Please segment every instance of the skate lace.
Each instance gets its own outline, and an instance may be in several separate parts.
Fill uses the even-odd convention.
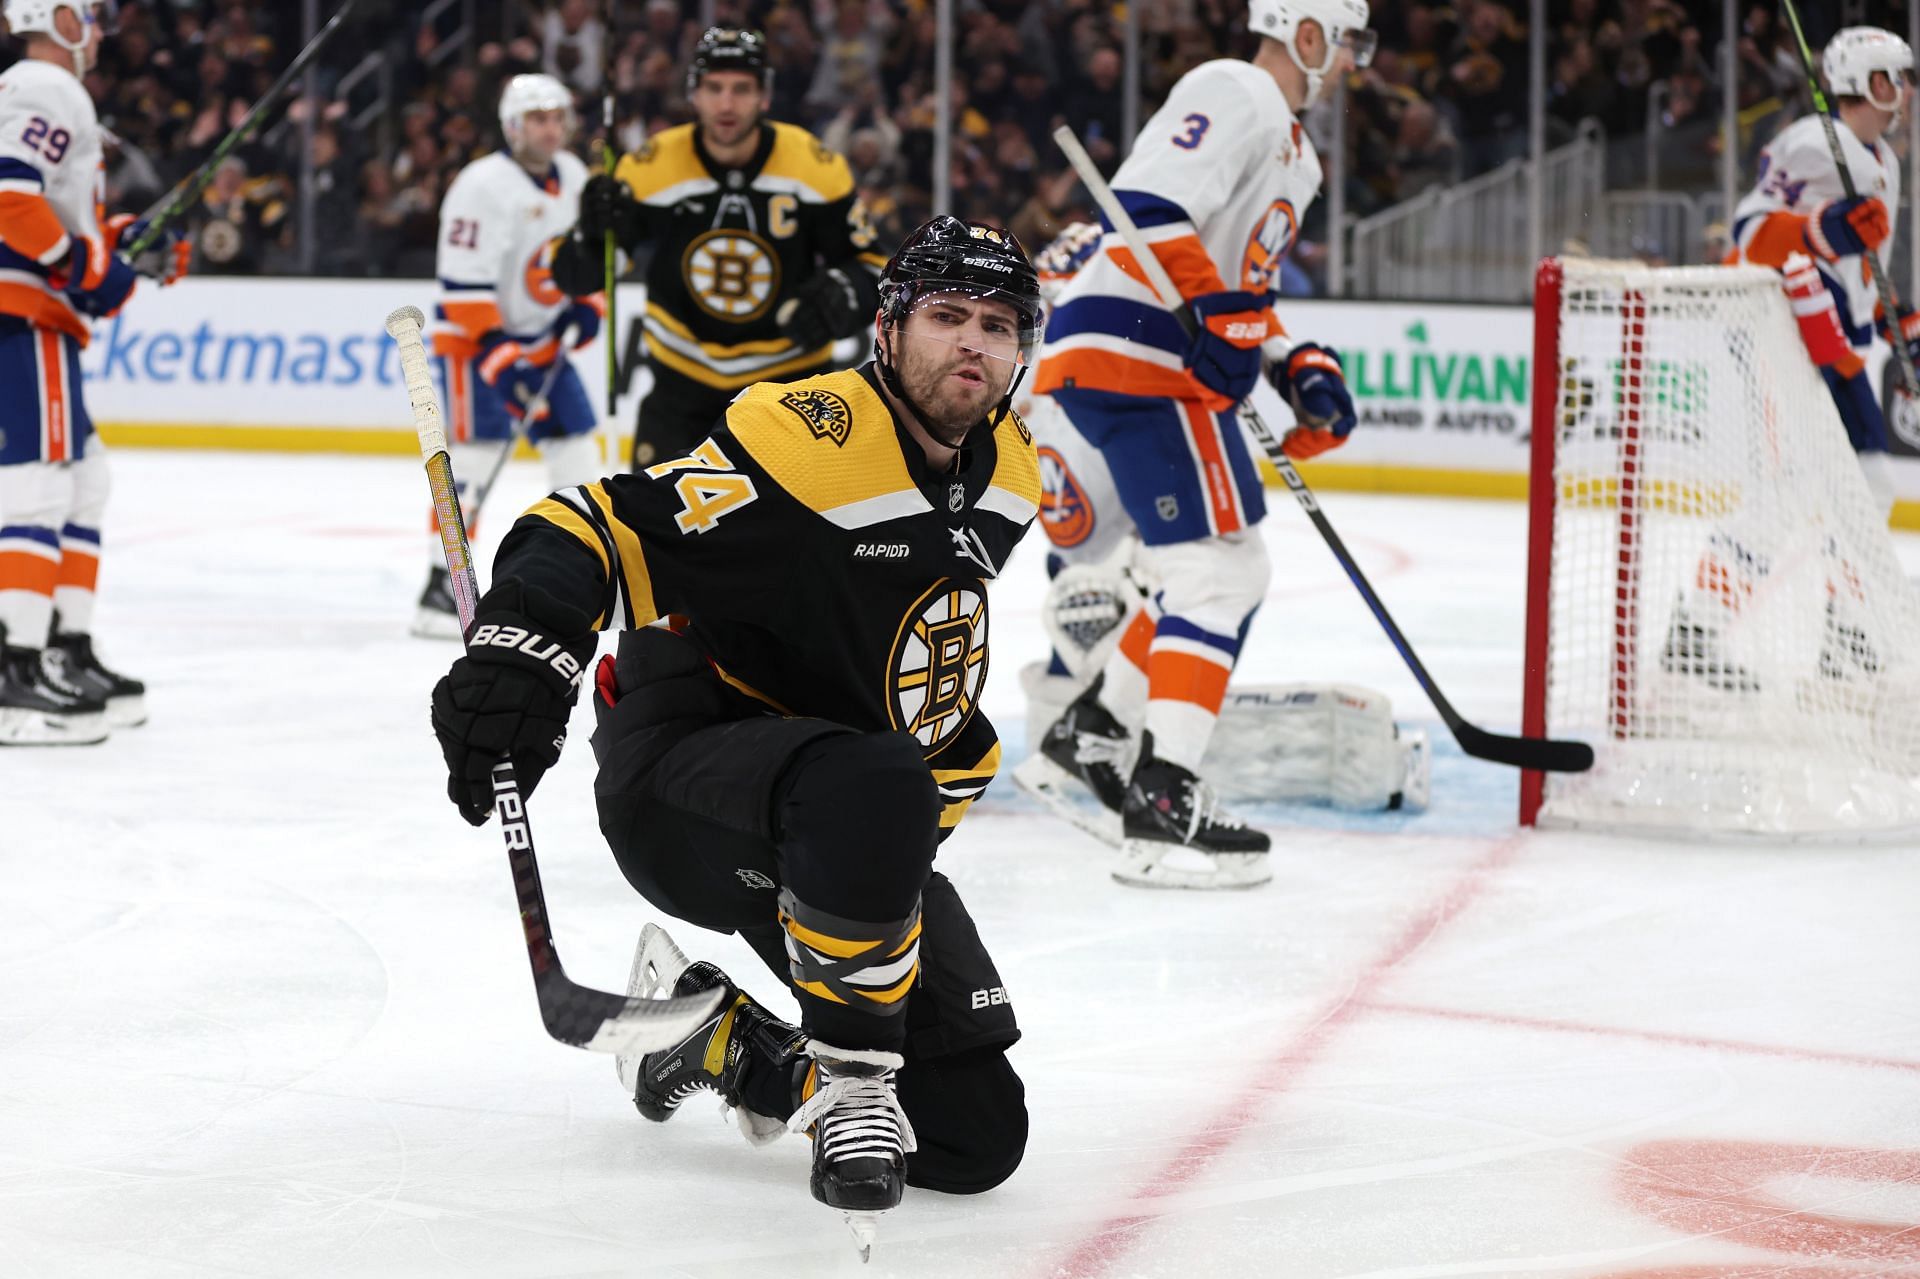
[[[817,1125],[815,1138],[826,1158],[835,1162],[862,1157],[888,1158],[917,1150],[916,1135],[887,1078],[851,1075],[832,1078],[799,1108],[788,1122],[789,1131],[802,1132]]]
[[[1106,764],[1118,769],[1124,769],[1130,744],[1126,738],[1118,738],[1090,732],[1081,731],[1075,734],[1075,760],[1084,765]]]
[[[1190,816],[1187,834],[1189,843],[1200,830],[1209,825],[1228,830],[1245,830],[1247,823],[1220,808],[1217,793],[1212,785],[1197,778],[1187,783],[1187,799],[1190,806]]]
[[[42,672],[48,683],[58,691],[70,697],[84,696],[84,690],[74,682],[65,651],[50,647],[42,652]]]

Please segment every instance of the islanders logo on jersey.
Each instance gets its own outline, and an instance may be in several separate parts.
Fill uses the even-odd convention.
[[[831,440],[837,447],[844,446],[850,432],[853,411],[845,398],[833,392],[817,388],[793,390],[781,396],[780,403],[801,418],[815,438]]]
[[[988,667],[986,594],[979,583],[944,578],[916,600],[903,618],[891,655],[889,714],[893,728],[913,735],[929,755],[958,734],[973,716]]]
[[[738,324],[758,318],[772,305],[780,284],[780,261],[768,243],[752,232],[736,228],[717,228],[695,238],[683,253],[682,274],[690,295],[701,308],[714,317]]]
[[[1040,469],[1041,491],[1039,518],[1050,541],[1060,548],[1078,547],[1091,536],[1095,525],[1095,512],[1079,480],[1075,477],[1062,454],[1052,446],[1042,445],[1036,451]]]
[[[1276,199],[1257,224],[1249,239],[1244,256],[1241,289],[1256,293],[1278,292],[1282,265],[1294,242],[1298,228],[1294,206],[1287,199]]]
[[[552,283],[552,259],[560,240],[554,239],[545,242],[530,255],[523,269],[523,284],[530,299],[538,305],[545,307],[558,306],[569,301],[568,296]]]

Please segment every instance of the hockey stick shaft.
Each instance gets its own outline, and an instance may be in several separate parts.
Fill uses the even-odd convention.
[[[513,451],[531,429],[546,406],[567,359],[574,330],[570,324],[558,338],[559,352],[537,392],[528,402],[521,416],[512,424],[508,438],[494,456],[487,474],[467,504],[474,513],[476,525],[480,513]]]
[[[565,974],[555,947],[529,821],[510,758],[502,758],[491,770],[493,796],[512,870],[519,912],[543,1023],[555,1040],[592,1051],[618,1053],[650,1052],[677,1043],[715,1012],[725,992],[662,1000],[636,1000],[576,985]],[[477,602],[477,584],[440,413],[431,382],[422,334],[425,318],[418,308],[407,306],[389,314],[385,326],[398,345],[402,372],[432,493],[462,632],[471,627]]]
[[[610,227],[603,234],[603,283],[606,311],[606,416],[610,426],[615,418],[619,379],[619,332],[616,301],[616,263],[618,251],[613,231]],[[614,81],[617,5],[614,0],[608,0],[607,27],[603,48],[602,161],[606,174],[612,178],[617,166],[615,146],[615,86]]]
[[[264,113],[273,106],[336,32],[360,0],[344,0],[341,6],[234,128],[230,130],[204,162],[143,214],[147,224],[141,235],[121,251],[128,258],[136,257],[156,240],[166,227],[190,209],[213,179],[215,172],[229,153],[250,137]]]
[[[1447,700],[1355,560],[1275,436],[1254,407],[1243,401],[1238,410],[1241,418],[1289,488],[1464,751],[1476,757],[1523,768],[1547,771],[1584,771],[1593,765],[1592,749],[1581,742],[1521,738],[1492,733],[1465,720]],[[1062,126],[1053,133],[1056,141],[1166,307],[1175,315],[1190,338],[1199,329],[1179,290],[1069,126]]]
[[[1784,7],[1795,37],[1795,44],[1809,88],[1814,109],[1822,124],[1826,143],[1837,169],[1844,194],[1848,199],[1858,198],[1858,191],[1850,166],[1845,157],[1828,99],[1822,89],[1794,0],[1784,0]],[[1900,331],[1898,303],[1891,281],[1875,248],[1868,246],[1864,254],[1890,333],[1895,336],[1890,345],[1903,385],[1910,394],[1920,397],[1920,376],[1916,372],[1912,357]]]

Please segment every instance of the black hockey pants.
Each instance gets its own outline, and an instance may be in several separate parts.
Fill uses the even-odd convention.
[[[916,743],[901,733],[861,733],[824,720],[777,717],[722,684],[690,641],[655,627],[624,633],[616,664],[617,701],[610,706],[596,693],[596,796],[601,827],[627,880],[657,908],[701,927],[741,934],[779,978],[792,986],[785,934],[776,907],[782,889],[847,919],[891,919],[917,893],[921,912],[920,971],[901,1015],[887,1019],[797,991],[807,1032],[839,1047],[886,1047],[905,1056],[897,1088],[919,1144],[907,1162],[909,1184],[952,1193],[984,1192],[1009,1177],[1023,1157],[1028,1128],[1023,1086],[1004,1053],[1020,1035],[999,976],[956,889],[932,867],[939,801]],[[785,1117],[795,1103],[755,1088],[755,1109]]]

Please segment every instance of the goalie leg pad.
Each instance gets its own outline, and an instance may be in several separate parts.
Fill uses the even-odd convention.
[[[1236,800],[1289,800],[1329,802],[1341,809],[1360,811],[1425,808],[1430,790],[1430,752],[1425,731],[1401,729],[1394,723],[1388,698],[1379,692],[1349,684],[1291,684],[1235,688],[1228,695],[1202,771],[1224,798]]]

